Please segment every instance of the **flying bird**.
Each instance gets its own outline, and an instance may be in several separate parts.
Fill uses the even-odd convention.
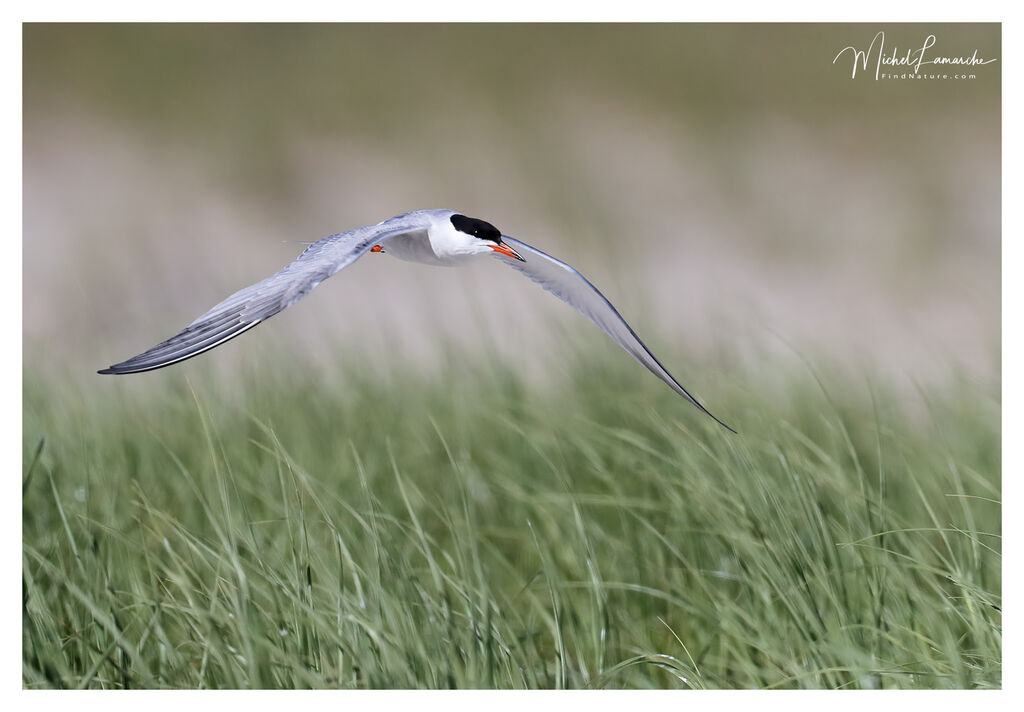
[[[368,253],[386,253],[403,260],[438,266],[457,266],[478,255],[493,255],[580,312],[674,391],[731,432],[736,432],[701,405],[660,363],[613,306],[587,279],[571,266],[527,244],[506,235],[489,223],[451,210],[435,209],[403,213],[376,224],[329,236],[309,245],[299,257],[275,274],[233,294],[196,319],[180,333],[134,357],[97,372],[101,374],[132,374],[165,367],[198,355],[228,341],[294,304],[326,279]]]

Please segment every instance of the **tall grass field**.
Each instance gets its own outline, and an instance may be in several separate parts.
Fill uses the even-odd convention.
[[[965,379],[899,396],[878,380],[795,369],[770,385],[758,375],[692,367],[708,407],[740,432],[726,432],[609,345],[609,355],[568,360],[563,379],[541,388],[509,362],[453,354],[448,367],[427,375],[395,367],[371,374],[354,356],[327,367],[252,368],[222,379],[199,363],[126,379],[27,369],[24,382],[23,683],[26,688],[988,688],[1001,686],[1000,429],[998,391]]]

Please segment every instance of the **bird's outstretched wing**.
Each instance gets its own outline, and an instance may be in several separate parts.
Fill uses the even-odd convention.
[[[501,239],[519,253],[526,260],[520,261],[495,252],[495,256],[574,308],[600,328],[640,363],[671,387],[677,393],[731,432],[737,432],[713,415],[684,388],[659,362],[614,307],[601,292],[573,267],[523,242],[503,235]]]
[[[100,374],[123,374],[136,373],[165,367],[192,357],[211,349],[250,329],[298,301],[324,280],[355,261],[374,246],[396,236],[426,231],[426,225],[409,215],[400,215],[379,224],[329,236],[310,245],[298,258],[270,277],[237,292],[215,306],[173,337],[128,360],[99,371]]]

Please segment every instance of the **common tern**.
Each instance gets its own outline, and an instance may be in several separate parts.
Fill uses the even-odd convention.
[[[178,334],[132,358],[102,370],[99,374],[129,374],[163,368],[203,353],[235,337],[297,302],[324,280],[369,252],[386,253],[403,260],[438,266],[457,266],[478,255],[493,255],[577,310],[677,393],[728,430],[736,432],[704,408],[659,362],[609,301],[581,274],[569,265],[525,243],[505,235],[488,222],[445,209],[429,209],[400,214],[376,224],[332,235],[310,244],[299,257],[272,276],[238,291],[203,314]]]

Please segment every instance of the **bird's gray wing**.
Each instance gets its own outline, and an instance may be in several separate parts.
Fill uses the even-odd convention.
[[[298,258],[270,277],[237,292],[215,306],[173,337],[128,360],[99,371],[100,374],[130,374],[156,369],[177,363],[211,349],[250,329],[298,301],[324,280],[355,261],[374,246],[396,236],[422,232],[426,238],[426,228],[422,221],[402,215],[379,224],[329,236],[310,245]]]
[[[640,363],[671,387],[676,392],[731,432],[736,432],[712,414],[702,405],[666,370],[602,293],[573,267],[523,242],[503,235],[502,240],[507,243],[523,257],[522,261],[494,252],[495,256],[574,308],[600,328]]]

